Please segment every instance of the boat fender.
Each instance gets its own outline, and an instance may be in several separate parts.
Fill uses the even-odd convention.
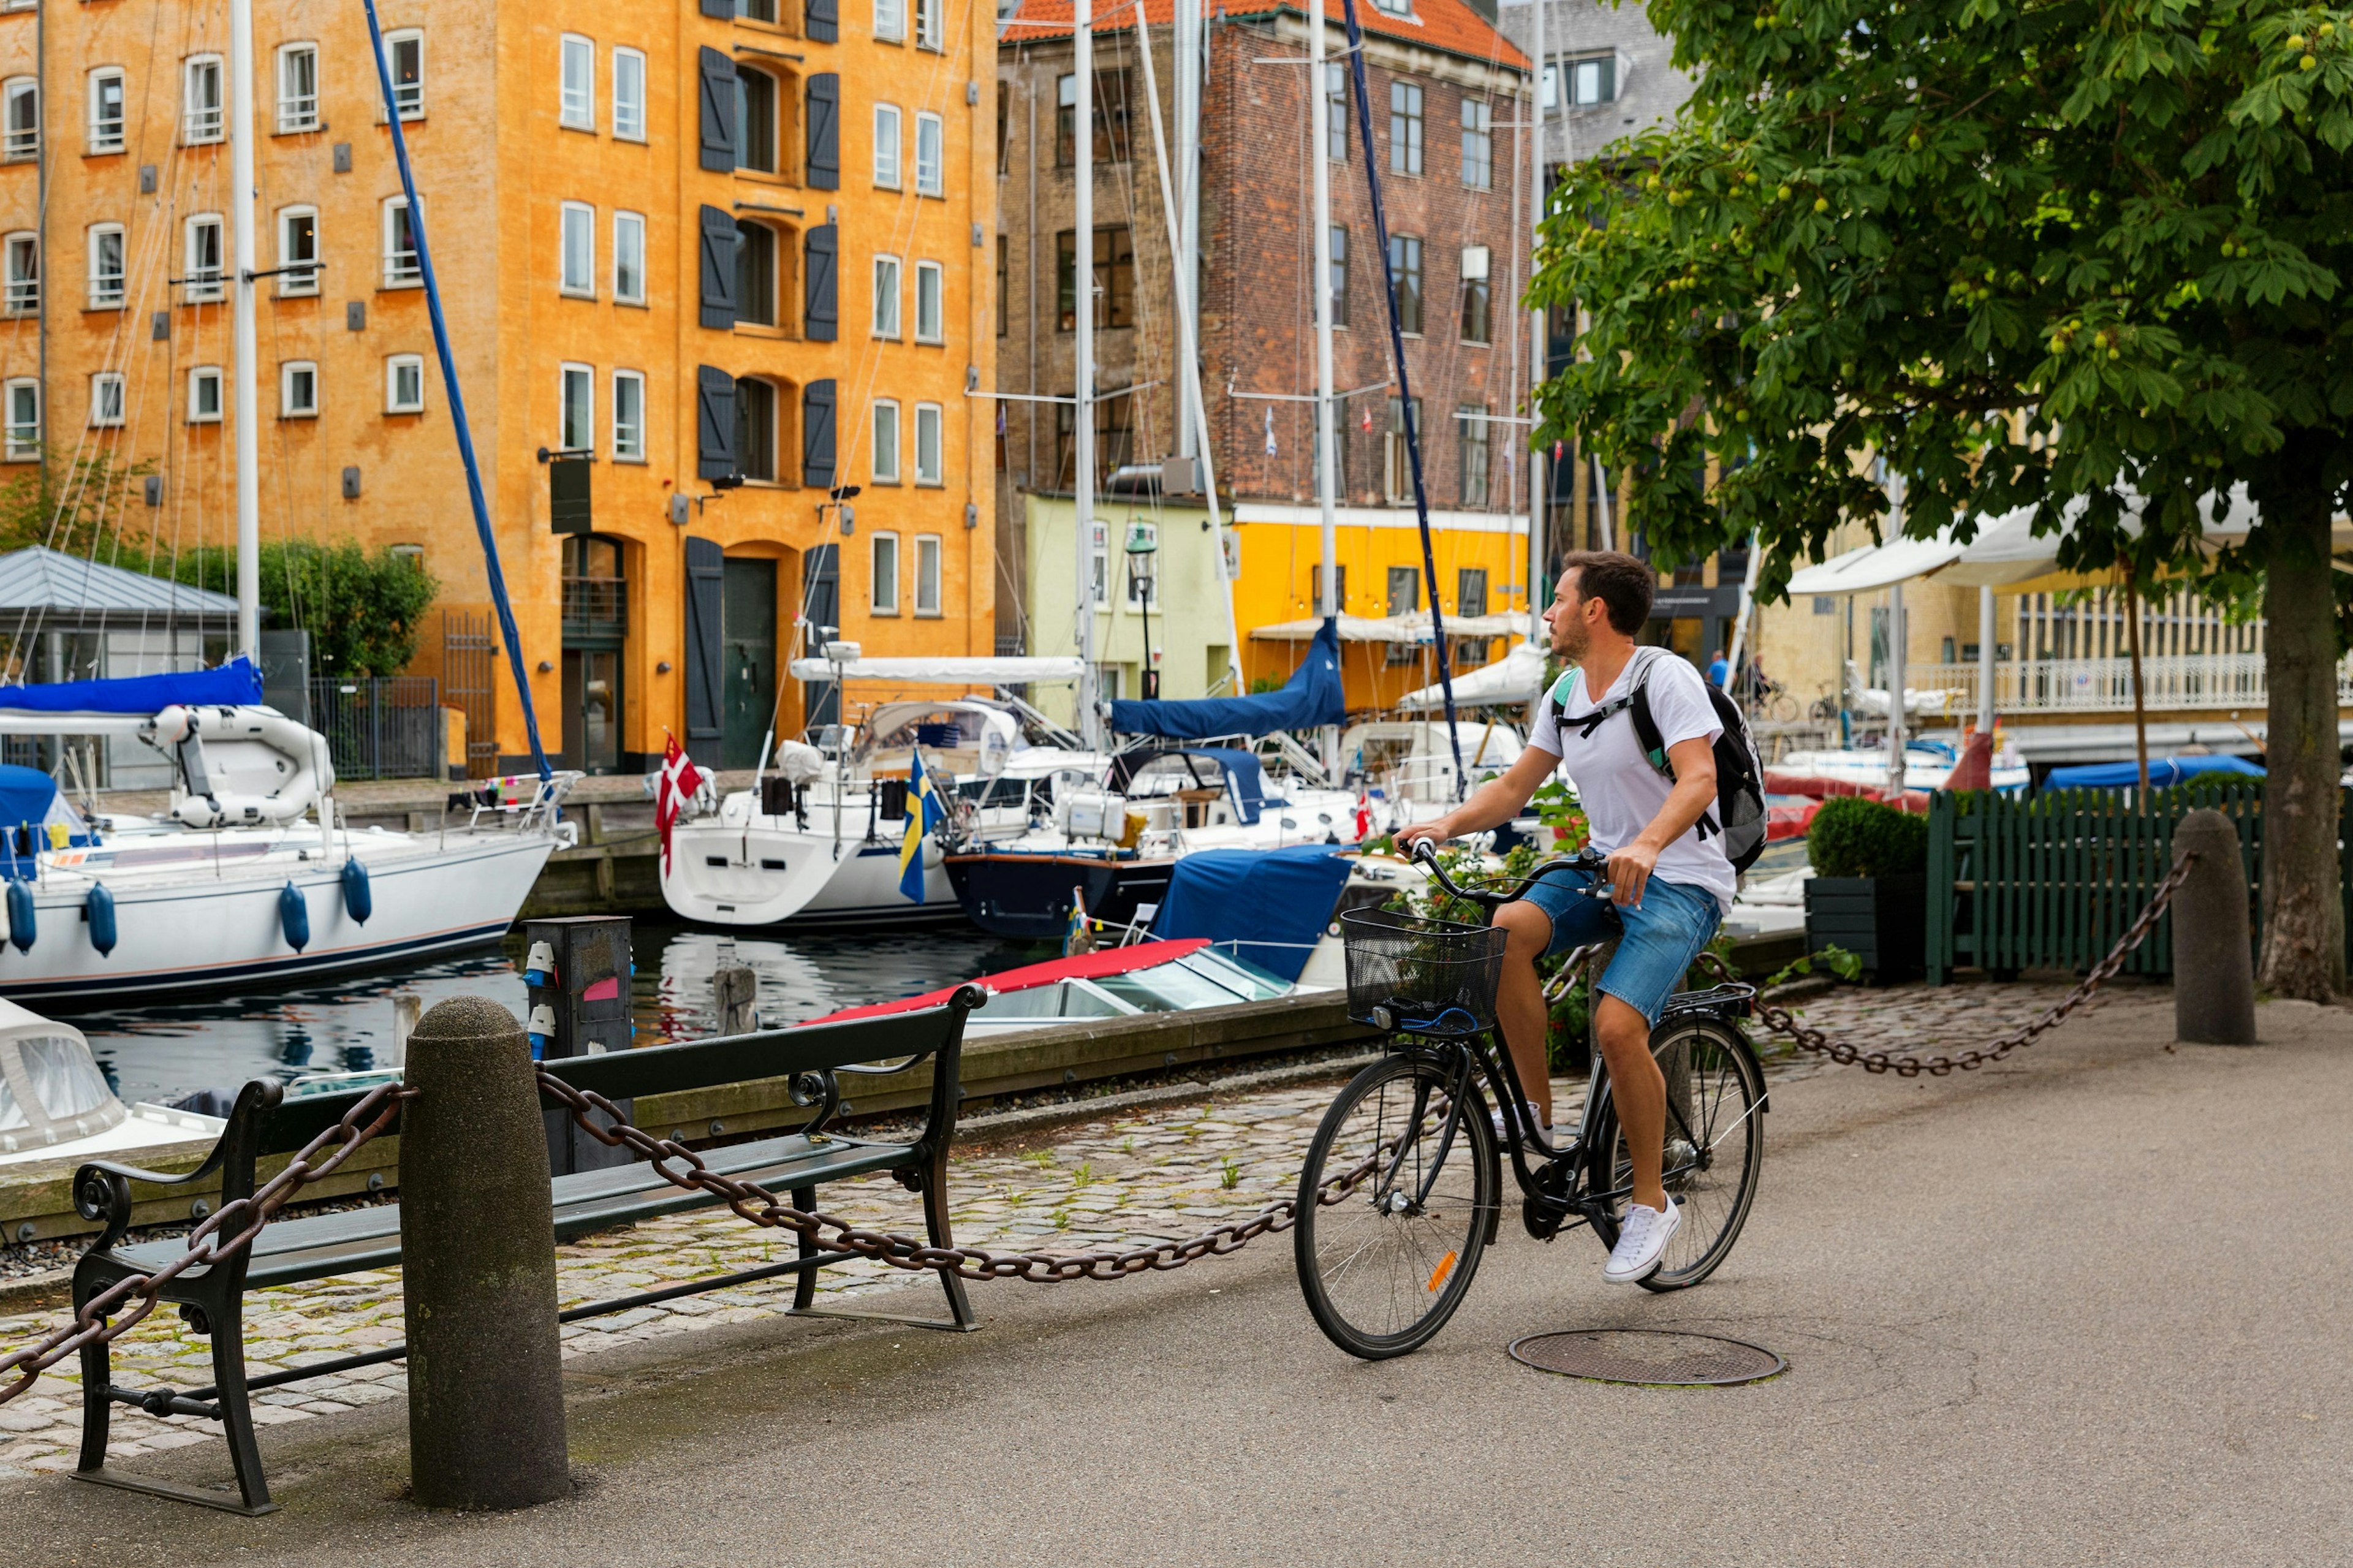
[[[341,873],[342,889],[346,910],[353,921],[364,926],[373,912],[372,892],[368,873],[364,864],[356,858],[346,859]]]
[[[117,944],[118,933],[115,901],[110,890],[102,884],[92,884],[86,896],[85,911],[91,944],[101,957],[109,956]]]
[[[552,943],[543,941],[532,943],[527,956],[524,977],[527,986],[544,989],[555,984],[555,966]]]
[[[543,1059],[555,1028],[555,1014],[552,1005],[543,1003],[532,1008],[529,1018],[528,1036],[530,1049],[533,1061]]]
[[[20,953],[29,952],[37,939],[37,908],[31,889],[23,881],[11,879],[8,882],[6,899],[9,931],[9,940]]]
[[[311,937],[307,903],[299,889],[289,879],[283,887],[279,900],[282,931],[286,941],[299,953],[307,946]]]

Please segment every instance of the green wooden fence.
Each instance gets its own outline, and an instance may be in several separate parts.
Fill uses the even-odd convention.
[[[2203,780],[2152,794],[2146,814],[2121,791],[2062,791],[2021,797],[1981,792],[1937,793],[1929,809],[1927,969],[1931,984],[1945,984],[1956,966],[1978,966],[2004,977],[2025,968],[2086,969],[2099,961],[2126,929],[2170,868],[2173,827],[2187,811],[2208,806],[2221,811],[2236,825],[2251,893],[2261,882],[2263,781]],[[2168,918],[2126,963],[2126,973],[2169,975],[2173,963]],[[2353,932],[2353,856],[2341,842],[2340,858]],[[2260,943],[2260,900],[2250,906]]]

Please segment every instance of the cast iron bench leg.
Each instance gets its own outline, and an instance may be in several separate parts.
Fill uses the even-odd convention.
[[[944,1249],[954,1247],[946,1191],[947,1158],[944,1149],[923,1173],[923,1205],[929,1242],[934,1247]],[[954,1325],[958,1331],[970,1331],[978,1326],[966,1295],[963,1279],[954,1272],[942,1270],[938,1273],[944,1288]]]
[[[239,1486],[248,1511],[259,1513],[274,1510],[259,1453],[247,1386],[242,1339],[241,1291],[219,1304],[219,1310],[210,1316],[216,1397]]]
[[[797,1274],[793,1304],[794,1312],[807,1312],[813,1308],[817,1268],[804,1268]],[[794,1206],[805,1212],[814,1211],[817,1201],[817,1189],[812,1186],[793,1188],[790,1197]],[[818,1249],[811,1237],[805,1234],[798,1237],[798,1254],[803,1259],[815,1256]]]
[[[83,1347],[79,1353],[82,1389],[83,1426],[78,1473],[89,1475],[104,1469],[111,1428],[111,1346],[101,1342]],[[84,1304],[103,1288],[99,1282],[76,1279],[73,1300],[77,1319]]]

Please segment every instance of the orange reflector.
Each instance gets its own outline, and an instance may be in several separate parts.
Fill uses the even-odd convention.
[[[1439,1290],[1451,1273],[1460,1254],[1450,1249],[1433,1271],[1426,1288],[1432,1294]]]

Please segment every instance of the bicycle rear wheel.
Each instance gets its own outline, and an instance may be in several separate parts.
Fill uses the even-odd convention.
[[[1459,1052],[1390,1056],[1361,1071],[1333,1103],[1309,1148],[1299,1187],[1294,1251],[1303,1294],[1320,1329],[1345,1352],[1367,1360],[1407,1354],[1436,1335],[1462,1300],[1474,1276],[1495,1215],[1499,1175],[1494,1133],[1483,1096],[1467,1081],[1460,1117],[1449,1117],[1449,1092],[1462,1060]]]
[[[1729,1254],[1753,1204],[1761,1168],[1764,1080],[1754,1053],[1730,1025],[1710,1018],[1688,1018],[1662,1025],[1651,1036],[1651,1048],[1666,1080],[1668,1106],[1662,1185],[1682,1214],[1657,1272],[1640,1282],[1647,1289],[1661,1291],[1687,1288],[1707,1279]],[[1604,1085],[1592,1126],[1588,1178],[1596,1193],[1610,1194],[1592,1226],[1605,1247],[1615,1246],[1631,1181],[1631,1165],[1613,1100]]]

